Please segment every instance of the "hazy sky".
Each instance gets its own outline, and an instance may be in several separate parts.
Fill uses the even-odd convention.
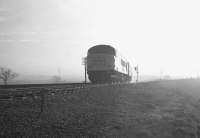
[[[58,74],[58,69],[60,69],[62,75],[66,77],[70,76],[79,77],[83,77],[84,70],[81,64],[81,58],[86,56],[87,50],[92,46],[98,44],[110,44],[116,48],[135,65],[139,66],[141,74],[156,75],[160,75],[160,73],[176,76],[197,76],[200,72],[200,47],[200,0],[106,0],[0,0],[0,66],[5,66],[11,68],[20,74],[27,74],[54,75]]]

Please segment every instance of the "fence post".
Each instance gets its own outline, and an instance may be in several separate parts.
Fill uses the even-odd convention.
[[[47,99],[45,98],[48,91],[47,89],[43,88],[40,92],[40,99],[41,97],[40,101],[41,99],[40,104],[40,112],[38,116],[38,119],[40,117],[44,110],[45,104],[45,99],[47,102]]]

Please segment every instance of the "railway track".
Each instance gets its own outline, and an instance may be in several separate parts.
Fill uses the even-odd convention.
[[[83,90],[92,88],[97,87],[104,87],[108,86],[109,87],[113,86],[114,87],[119,86],[123,86],[128,84],[130,83],[123,83],[105,84],[94,84],[86,83],[88,84],[82,83],[69,83],[67,84],[42,84],[18,85],[12,85],[4,87],[1,86],[0,89],[0,101],[6,101],[21,100],[30,99],[28,98],[36,99],[41,97],[45,94],[55,95],[56,93],[60,92],[69,93],[76,92],[80,92]]]

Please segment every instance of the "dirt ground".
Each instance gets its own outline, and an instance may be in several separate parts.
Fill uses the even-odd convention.
[[[81,138],[200,138],[200,80],[189,79],[191,80],[180,80],[160,81],[121,85],[86,88],[88,89],[74,91],[70,93],[66,93],[64,88],[52,95],[50,94],[45,95],[45,98],[42,111],[41,110],[41,99],[29,99],[9,101],[1,101],[0,114],[0,137],[58,137]],[[50,91],[57,91],[53,87]]]

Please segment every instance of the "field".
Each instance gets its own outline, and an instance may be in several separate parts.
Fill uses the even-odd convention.
[[[54,137],[85,138],[93,138],[97,137],[102,138],[171,138],[200,138],[200,80],[188,79],[186,80],[181,80],[159,81],[134,84],[109,85],[80,88],[69,91],[69,87],[63,85],[51,87],[23,88],[13,89],[15,88],[0,89],[1,94],[6,93],[16,93],[23,91],[30,94],[26,97],[17,96],[8,100],[0,100],[0,137]]]

